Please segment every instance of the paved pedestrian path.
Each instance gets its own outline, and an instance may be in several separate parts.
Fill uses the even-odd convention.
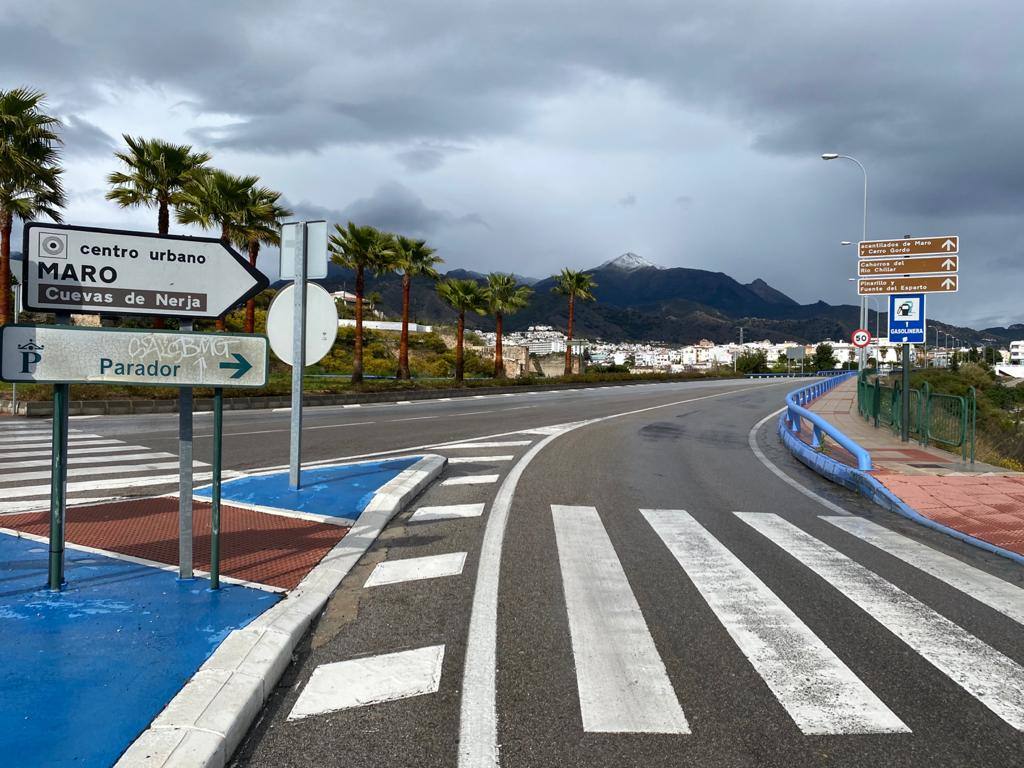
[[[980,462],[973,464],[961,462],[959,456],[932,446],[923,446],[915,442],[904,443],[886,427],[876,428],[857,413],[856,380],[852,379],[827,393],[812,404],[811,408],[871,453],[874,469],[871,474],[889,490],[924,516],[962,532],[1019,554],[1024,554],[1024,475]],[[853,466],[857,464],[850,454],[829,441],[827,450],[831,457]],[[809,425],[805,424],[802,437],[810,443]]]

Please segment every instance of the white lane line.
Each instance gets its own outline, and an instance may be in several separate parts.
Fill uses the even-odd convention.
[[[411,405],[413,401],[407,400],[403,400],[399,401],[396,401],[395,405]]]
[[[122,454],[116,454],[108,456],[79,456],[73,453],[69,458],[69,466],[73,467],[82,464],[94,464],[129,460],[170,459],[175,457],[171,454],[162,452],[141,454],[129,452]],[[49,458],[24,461],[10,461],[0,463],[0,483],[7,479],[4,474],[9,470],[19,468],[48,467],[52,464]]]
[[[346,404],[341,407],[348,409],[355,408],[360,408],[362,404]]]
[[[909,728],[750,570],[738,558],[685,511],[640,509],[644,516],[694,584],[733,640],[788,713],[802,733],[809,735],[886,733],[909,732]]]
[[[988,574],[961,561],[864,518],[852,516],[836,517],[822,515],[822,519],[959,590],[976,600],[1000,612],[1018,622],[1024,624],[1024,590],[995,576]]]
[[[1018,730],[1024,730],[1024,668],[881,577],[776,515],[769,513],[738,513],[738,517],[830,584],[1007,723]]]
[[[282,407],[280,408],[275,408],[271,409],[271,413],[291,413],[291,407]]]
[[[176,488],[179,480],[177,473],[150,477],[134,478],[117,478],[72,482],[67,483],[68,493],[85,492],[96,490],[130,488],[169,484]],[[49,498],[50,484],[0,489],[0,496],[5,500],[40,496]],[[211,479],[212,473],[207,472],[194,474],[194,480],[197,484]],[[226,480],[229,476],[238,477],[243,473],[233,472],[225,472],[223,476]],[[3,502],[0,502],[0,510],[4,509]]]
[[[315,715],[432,693],[438,690],[443,664],[444,644],[428,647],[354,659],[322,665],[315,669],[288,716],[288,720],[295,720]]]
[[[465,551],[438,555],[409,558],[378,563],[364,584],[365,588],[411,581],[458,575],[462,573],[467,554]]]
[[[413,417],[408,417],[399,419],[395,419],[389,420],[383,423],[393,423],[410,421],[419,420],[425,420],[441,418],[440,416],[436,415],[429,415],[425,416]]]
[[[472,442],[454,443],[436,446],[439,450],[460,450],[482,448],[496,448],[517,447],[530,445],[532,441],[528,440],[521,440],[519,441],[502,441],[480,442]]]
[[[123,464],[115,466],[105,466],[82,468],[77,469],[69,468],[67,472],[67,477],[86,476],[91,476],[103,474],[112,474],[159,471],[178,468],[178,461],[141,464]],[[48,479],[52,473],[48,470],[42,470],[4,474],[0,475],[0,483],[19,482]]]
[[[473,504],[463,504],[428,506],[419,507],[411,516],[409,520],[419,522],[478,517],[482,515],[485,507],[484,503],[475,503]]]
[[[851,515],[843,508],[805,487],[785,473],[766,456],[757,443],[757,433],[763,425],[783,412],[786,408],[781,408],[757,422],[748,434],[748,444],[755,456],[768,470],[785,483],[807,497],[812,499],[838,515]]]
[[[486,484],[492,484],[497,482],[499,475],[497,474],[453,477],[443,480],[440,485],[444,486],[469,485]]]
[[[496,699],[497,630],[498,596],[503,545],[512,503],[520,478],[533,459],[565,431],[543,438],[529,449],[510,470],[495,495],[486,524],[481,546],[465,653],[459,731],[459,768],[497,768],[500,764]],[[715,383],[707,385],[716,388],[722,385],[723,391],[630,410],[578,423],[572,429],[609,420],[772,387],[777,384],[745,386],[733,386]],[[505,434],[497,434],[490,437],[501,437]]]
[[[472,456],[450,457],[447,460],[449,464],[500,462],[511,461],[515,455],[483,455],[481,456]]]
[[[610,733],[657,733],[688,734],[689,727],[635,597],[595,507],[551,506],[568,617],[584,732]]]
[[[96,447],[76,448],[71,455],[71,459],[84,454],[116,454],[152,451],[153,449],[138,445],[119,444],[115,445]],[[0,454],[0,471],[5,466],[10,466],[10,462],[31,458],[51,457],[51,451],[49,447],[45,450],[18,452],[9,455]]]

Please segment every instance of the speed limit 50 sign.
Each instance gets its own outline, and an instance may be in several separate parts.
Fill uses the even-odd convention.
[[[872,337],[869,331],[865,329],[858,329],[851,334],[851,340],[854,346],[859,348],[863,348],[868,346],[872,339]]]

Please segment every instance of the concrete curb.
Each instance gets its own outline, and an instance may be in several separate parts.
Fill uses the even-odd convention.
[[[644,380],[589,382],[563,382],[549,384],[473,387],[446,389],[417,389],[330,395],[311,394],[303,396],[303,404],[308,407],[422,400],[508,394],[520,392],[533,392],[698,381],[703,379],[679,379]],[[177,413],[178,400],[124,399],[120,400],[89,400],[69,401],[69,416]],[[291,407],[290,395],[278,396],[224,397],[224,410],[261,410]],[[32,418],[52,417],[53,413],[52,401],[19,401],[16,415]],[[213,411],[213,398],[195,398],[194,412]],[[0,414],[10,413],[10,401],[0,399]],[[734,377],[708,377],[707,381],[716,381]]]
[[[793,434],[787,426],[785,410],[780,416],[778,430],[780,438],[789,451],[800,461],[818,474],[863,496],[887,511],[901,515],[917,523],[989,552],[1002,556],[1024,566],[1024,556],[997,546],[937,522],[923,515],[901,499],[870,474],[844,464],[809,446]]]
[[[292,659],[293,651],[337,587],[382,531],[389,521],[442,472],[447,459],[435,454],[429,454],[380,488],[349,532],[300,583],[289,595],[243,628],[233,631],[116,763],[119,768],[156,767],[222,768],[237,748]]]

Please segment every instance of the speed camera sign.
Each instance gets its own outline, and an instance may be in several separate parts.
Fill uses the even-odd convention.
[[[858,329],[852,333],[851,338],[852,342],[855,347],[862,348],[867,347],[871,341],[872,337],[869,331],[865,329]]]

